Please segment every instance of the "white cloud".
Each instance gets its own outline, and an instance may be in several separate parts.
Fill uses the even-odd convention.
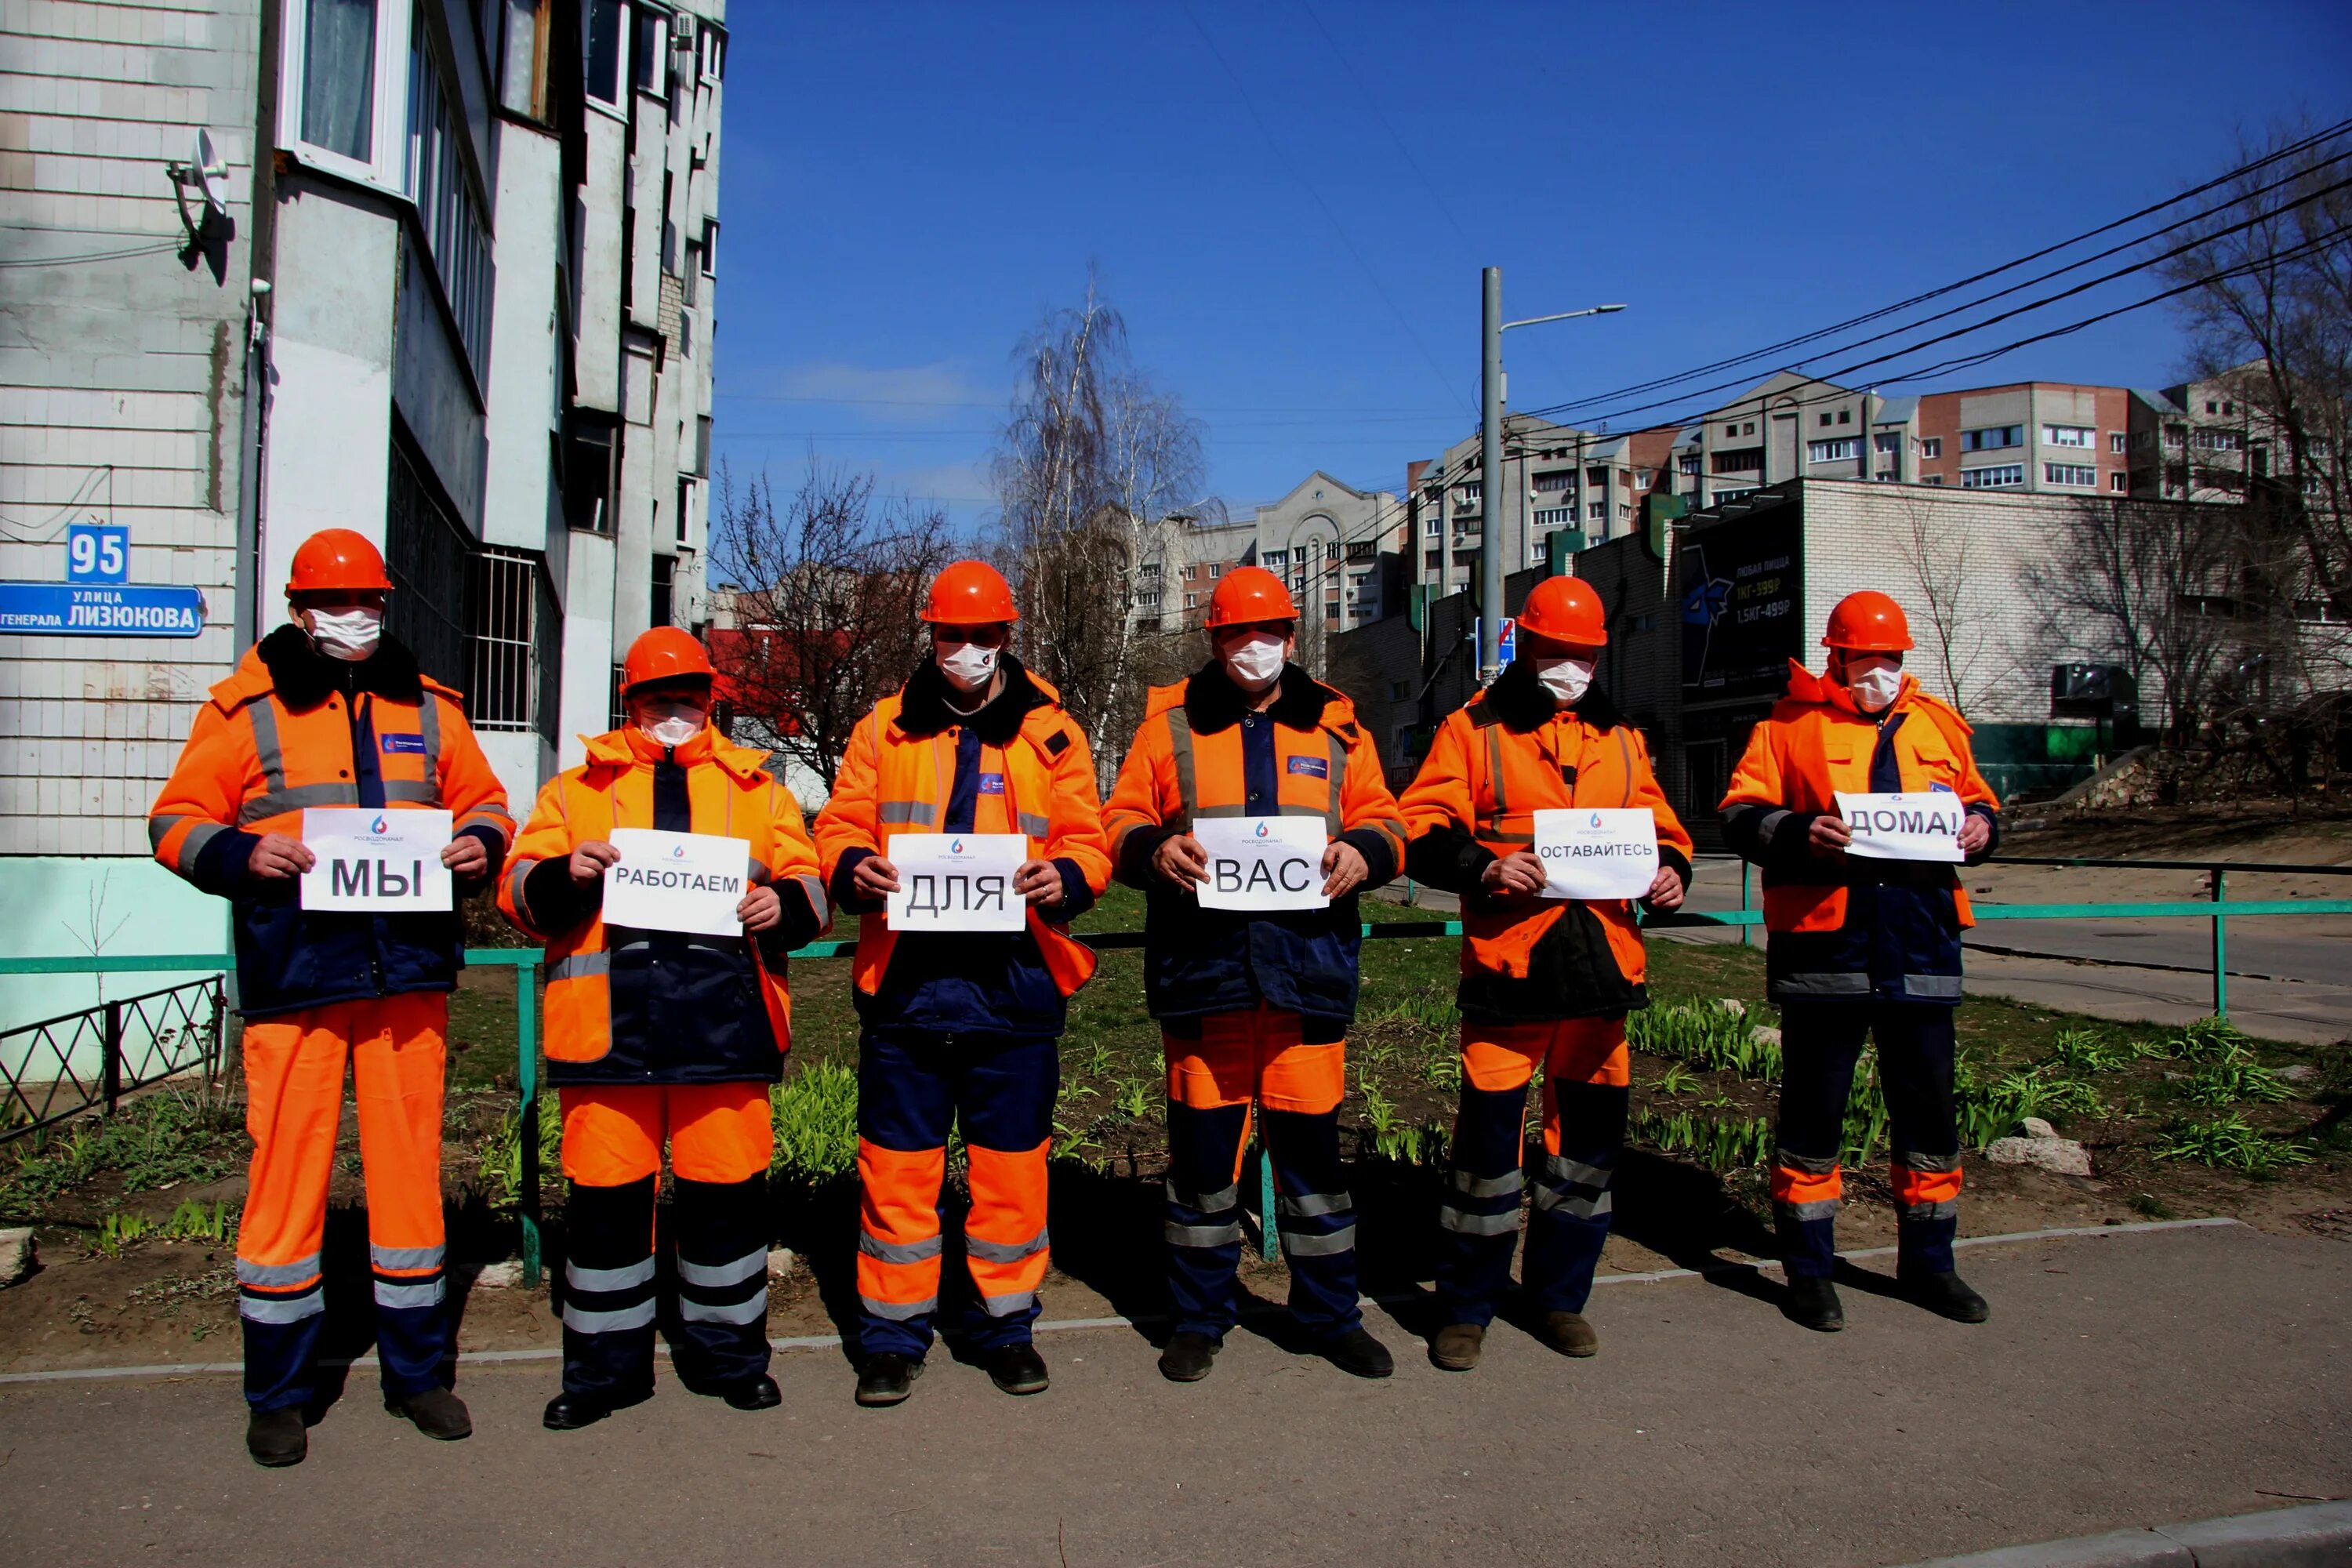
[[[746,392],[729,386],[722,395],[749,401],[839,406],[846,416],[873,422],[950,424],[980,415],[1000,414],[1004,401],[1001,393],[974,384],[954,361],[903,367],[869,366],[820,361],[784,367],[760,381],[761,390]]]

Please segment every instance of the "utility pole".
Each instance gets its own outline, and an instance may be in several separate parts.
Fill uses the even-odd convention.
[[[1501,542],[1502,438],[1505,379],[1501,347],[1503,331],[1513,328],[1623,310],[1623,303],[1606,304],[1583,310],[1510,321],[1502,320],[1501,269],[1488,266],[1482,270],[1481,546],[1478,604],[1478,669],[1481,687],[1491,684],[1500,673],[1499,636],[1504,597],[1504,570]]]

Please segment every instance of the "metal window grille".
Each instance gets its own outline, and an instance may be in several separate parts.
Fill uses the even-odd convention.
[[[541,710],[549,692],[545,664],[551,641],[546,624],[553,616],[552,596],[536,555],[494,549],[477,555],[473,676],[469,688],[471,722],[477,730],[524,732],[544,728]]]
[[[473,585],[474,542],[427,486],[399,439],[392,447],[386,527],[386,563],[396,591],[387,599],[386,629],[415,653],[422,670],[455,689],[468,687],[473,672],[469,595]]]

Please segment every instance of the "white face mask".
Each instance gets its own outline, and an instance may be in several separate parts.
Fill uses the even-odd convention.
[[[967,642],[950,652],[936,655],[939,666],[953,683],[967,691],[979,689],[990,681],[996,669],[1000,650]]]
[[[1846,668],[1846,684],[1858,708],[1866,712],[1877,712],[1890,706],[1900,693],[1902,679],[1900,666],[1883,658],[1864,660],[1849,660]]]
[[[1286,662],[1286,639],[1260,632],[1223,653],[1223,658],[1233,679],[1239,684],[1252,690],[1262,689],[1279,677]]]
[[[1535,667],[1538,679],[1558,701],[1570,705],[1579,700],[1589,688],[1597,662],[1589,658],[1562,658],[1538,660]]]
[[[383,618],[382,611],[362,608],[345,612],[301,611],[302,623],[320,653],[342,661],[361,661],[370,657],[380,642]]]
[[[683,701],[650,700],[640,706],[640,730],[657,743],[673,748],[684,744],[700,731],[707,721],[706,712],[702,708]]]

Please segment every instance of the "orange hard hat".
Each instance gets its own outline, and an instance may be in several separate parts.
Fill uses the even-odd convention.
[[[950,563],[937,574],[919,618],[926,622],[961,626],[978,626],[1018,621],[1019,616],[1009,584],[1001,574],[982,560],[964,560]]]
[[[666,681],[698,679],[711,680],[716,673],[701,643],[688,631],[675,626],[660,626],[642,634],[631,644],[624,663],[623,688],[625,695],[640,686]]]
[[[1518,627],[1552,641],[1577,646],[1601,646],[1608,641],[1603,606],[1598,593],[1587,581],[1559,574],[1540,580],[1530,591],[1517,621]]]
[[[1282,579],[1267,569],[1244,564],[1224,574],[1213,593],[1205,626],[1212,628],[1227,625],[1298,619],[1299,612]]]
[[[295,551],[286,592],[290,595],[300,593],[335,591],[389,591],[393,590],[381,552],[366,536],[350,529],[333,528],[318,531],[306,539]]]
[[[1894,598],[1878,591],[1864,590],[1847,595],[1832,610],[1821,646],[1855,652],[1891,653],[1912,649],[1915,646],[1904,610]]]

